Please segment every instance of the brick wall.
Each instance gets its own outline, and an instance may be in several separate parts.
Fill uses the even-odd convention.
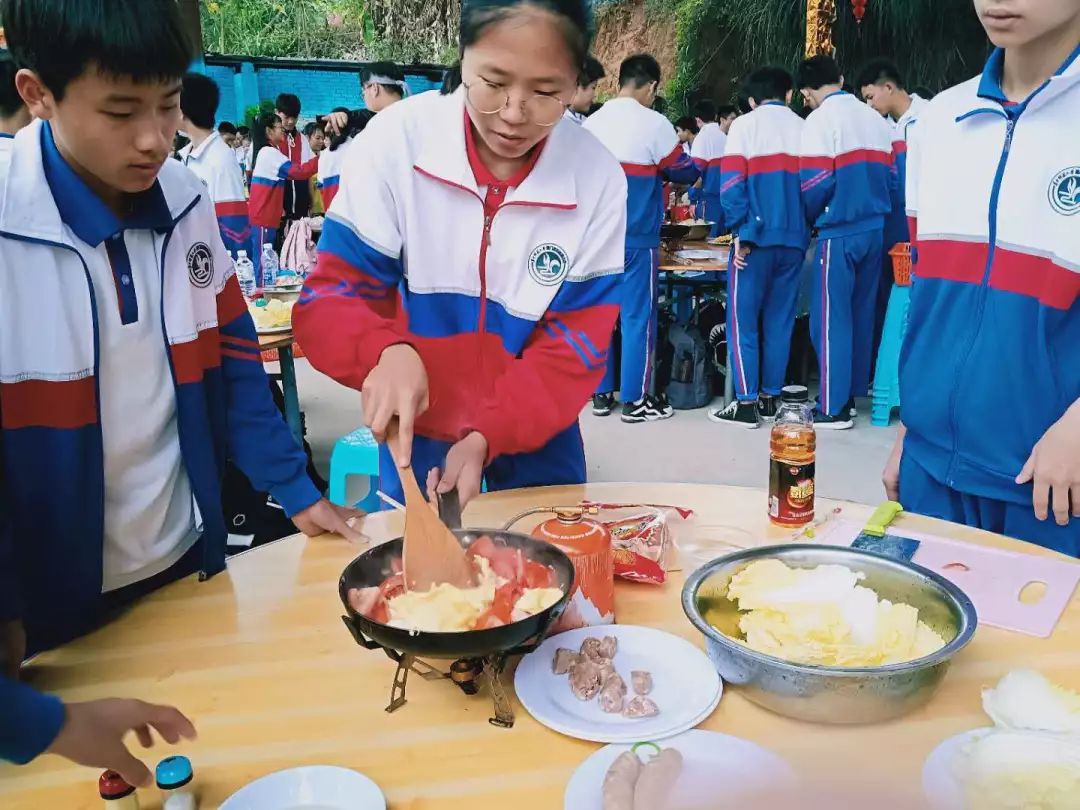
[[[221,58],[222,64],[206,64],[205,73],[217,82],[221,91],[218,120],[229,120],[238,125],[242,122],[244,110],[249,106],[263,100],[273,101],[281,92],[295,93],[301,100],[302,120],[310,120],[341,105],[353,109],[363,107],[362,92],[359,78],[361,65],[357,64],[355,70],[339,66],[320,68],[317,63],[304,66],[291,65],[279,67],[258,61],[253,62],[258,98],[243,97],[246,93],[237,89],[242,86],[237,72],[242,69],[252,70],[237,59]],[[437,71],[427,68],[424,73],[410,72],[406,68],[406,81],[413,94],[439,87],[441,80],[436,80]]]

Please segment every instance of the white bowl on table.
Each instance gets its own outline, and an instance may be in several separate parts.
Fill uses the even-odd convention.
[[[334,766],[303,766],[273,773],[249,783],[226,800],[219,810],[386,810],[385,799],[376,784],[369,778],[353,770]]]

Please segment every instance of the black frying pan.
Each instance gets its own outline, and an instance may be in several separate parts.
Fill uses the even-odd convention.
[[[569,557],[553,545],[522,534],[497,530],[477,529],[466,530],[456,529],[454,533],[465,549],[481,536],[489,536],[499,545],[521,548],[528,559],[550,566],[556,572],[557,584],[564,594],[556,604],[537,614],[502,627],[464,632],[413,632],[379,623],[355,612],[348,603],[348,589],[378,586],[393,573],[392,560],[402,556],[403,538],[397,538],[364,552],[346,567],[339,580],[339,595],[346,611],[343,620],[358,643],[368,647],[378,646],[421,657],[447,659],[478,658],[498,653],[510,655],[529,651],[539,644],[566,607],[574,578],[574,569]]]

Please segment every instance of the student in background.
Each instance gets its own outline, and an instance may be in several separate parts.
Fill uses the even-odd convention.
[[[237,161],[245,175],[245,182],[248,171],[253,164],[251,157],[251,140],[249,127],[240,125],[237,129],[236,145],[234,149]]]
[[[357,538],[306,475],[307,460],[273,404],[250,317],[217,230],[213,207],[197,177],[167,156],[180,119],[181,80],[195,56],[175,0],[1,0],[0,10],[21,96],[37,119],[16,139],[0,207],[0,343],[3,347],[0,428],[0,652],[11,676],[26,657],[85,633],[155,589],[199,571],[203,580],[225,569],[226,532],[220,483],[227,457],[284,506],[298,527],[314,536],[333,526]],[[131,703],[64,708],[37,693],[3,681],[0,685],[0,735],[5,753],[27,761],[48,748],[89,764],[116,763],[145,783],[147,774],[122,756],[120,739],[127,728],[157,724],[158,714]],[[167,739],[191,732],[190,725],[170,711],[162,720]],[[11,718],[33,735],[9,747]]]
[[[367,109],[351,112],[346,107],[338,107],[331,113],[348,115],[347,123],[331,138],[328,148],[320,155],[319,172],[319,188],[321,192],[325,211],[329,211],[332,203],[339,190],[342,170],[349,146],[375,115],[373,111]]]
[[[807,219],[818,231],[811,304],[811,336],[819,357],[821,388],[814,421],[820,429],[851,429],[856,397],[867,396],[870,378],[876,297],[882,274],[884,222],[892,207],[896,179],[892,154],[892,133],[879,114],[842,89],[843,77],[833,57],[818,55],[801,63],[796,82],[811,112],[803,130],[800,163],[803,203]]]
[[[740,114],[738,109],[733,105],[728,104],[717,107],[717,122],[724,134],[728,134],[733,123]]]
[[[235,147],[237,140],[237,128],[231,122],[223,121],[218,124],[217,131],[221,139],[230,149]]]
[[[732,261],[728,276],[728,329],[736,398],[728,407],[708,413],[712,421],[756,429],[760,420],[775,417],[786,373],[803,263],[809,236],[800,193],[799,159],[804,121],[789,108],[794,87],[791,75],[779,67],[762,67],[749,74],[739,93],[745,96],[752,111],[736,120],[730,130],[723,167],[721,199],[727,223],[735,237]]]
[[[206,188],[214,207],[220,232],[227,251],[235,257],[239,250],[250,250],[251,232],[248,217],[248,206],[241,172],[236,164],[234,151],[227,146],[219,130],[215,133],[213,126],[219,102],[219,88],[214,81],[202,74],[188,73],[183,80],[180,105],[182,115],[181,126],[192,141],[179,152],[181,162],[195,173]]]
[[[975,0],[974,8],[995,48],[980,76],[935,96],[911,131],[906,197],[917,258],[908,329],[899,370],[904,423],[884,474],[885,490],[908,510],[1028,541],[1073,556],[1080,555],[1080,324],[1080,87],[1080,6],[1073,0],[1005,4]]]
[[[578,82],[578,86],[570,105],[567,110],[565,117],[575,123],[580,124],[584,123],[595,101],[598,83],[606,74],[604,67],[596,58],[590,55],[587,59]]]
[[[19,94],[15,82],[16,67],[7,50],[0,50],[0,190],[5,176],[15,134],[31,122],[32,117],[28,108]]]
[[[692,116],[683,116],[675,122],[676,133],[679,141],[682,145],[684,150],[688,155],[691,154],[693,142],[699,131],[699,127],[696,119]]]
[[[657,282],[659,262],[660,228],[666,206],[662,190],[664,181],[692,185],[701,174],[683,150],[671,122],[651,108],[661,79],[660,66],[652,55],[640,54],[623,61],[619,74],[619,93],[583,124],[620,162],[627,177],[627,218],[620,318],[622,339],[621,378],[622,421],[632,424],[668,418],[675,413],[664,397],[651,391],[657,327]],[[614,408],[615,358],[611,358],[593,400],[593,414],[607,417]]]
[[[375,113],[381,112],[404,98],[409,93],[403,72],[399,66],[390,62],[375,62],[367,65],[361,70],[362,93],[365,107]]]
[[[260,282],[263,277],[260,260],[263,245],[275,243],[284,212],[283,207],[288,188],[294,186],[307,187],[307,181],[317,173],[319,161],[318,155],[312,156],[305,164],[295,165],[281,153],[280,147],[287,137],[278,114],[266,113],[257,118],[253,130],[253,149],[255,157],[249,200],[249,219],[252,229],[252,243],[253,257]]]
[[[282,125],[283,136],[275,146],[293,166],[301,166],[307,164],[314,156],[307,139],[297,129],[297,124],[301,111],[301,100],[294,94],[284,93],[278,96],[275,103],[276,112]],[[284,181],[284,195],[282,205],[285,219],[292,220],[299,219],[309,214],[311,205],[311,197],[307,178],[294,179]],[[254,148],[254,157],[257,163],[259,148]]]
[[[700,199],[697,210],[697,218],[713,223],[710,229],[710,238],[715,238],[727,230],[724,224],[724,214],[721,204],[721,161],[725,151],[727,136],[717,122],[717,107],[711,100],[701,100],[695,106],[695,116],[699,129],[691,150],[691,158],[701,174],[700,187]]]
[[[464,503],[479,493],[482,477],[490,490],[583,482],[587,472],[578,416],[602,373],[616,312],[625,223],[626,182],[615,160],[582,128],[561,123],[589,49],[587,0],[471,0],[462,4],[460,36],[464,90],[448,96],[427,92],[373,118],[346,155],[342,184],[320,241],[319,262],[294,311],[294,329],[314,367],[362,392],[365,420],[380,440],[393,418],[400,424],[396,453],[381,447],[380,487],[400,496],[400,474],[410,474],[442,493],[456,487]]]
[[[309,147],[314,155],[318,155],[322,153],[327,146],[326,135],[323,125],[317,121],[308,123],[304,128],[303,133],[307,139]]]

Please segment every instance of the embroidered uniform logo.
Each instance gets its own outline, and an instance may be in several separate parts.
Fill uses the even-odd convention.
[[[1049,188],[1049,200],[1052,207],[1056,212],[1065,216],[1069,216],[1080,213],[1080,166],[1074,166],[1061,171],[1052,179]]]
[[[212,254],[208,245],[202,242],[198,242],[191,247],[187,255],[187,262],[190,281],[196,288],[207,288],[213,279],[213,261]]]
[[[569,259],[565,251],[558,245],[551,243],[544,243],[535,248],[530,257],[529,264],[529,273],[536,282],[544,286],[553,286],[559,284],[565,277],[569,270]]]

